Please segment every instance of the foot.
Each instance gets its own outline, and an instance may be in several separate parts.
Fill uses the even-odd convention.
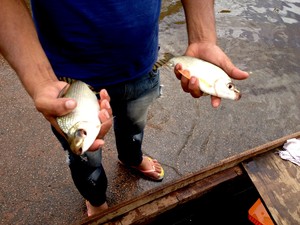
[[[91,204],[90,202],[86,200],[86,204],[88,217],[95,215],[109,208],[108,207],[108,206],[106,202],[101,205],[97,207],[96,207],[92,205]]]
[[[164,175],[164,171],[162,167],[159,162],[155,159],[151,159],[151,158],[147,156],[143,156],[143,159],[140,165],[134,168],[138,170],[142,173],[147,177],[151,179],[156,181],[160,181],[163,179]]]

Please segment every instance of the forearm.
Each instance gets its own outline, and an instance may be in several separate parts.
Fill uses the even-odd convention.
[[[14,0],[0,0],[0,52],[16,72],[25,88],[31,97],[34,98],[36,88],[50,81],[56,80],[55,75],[47,58],[40,44],[29,10],[28,10],[24,1]]]
[[[214,10],[214,0],[182,0],[182,4],[184,8],[186,18],[189,44],[203,42],[216,43],[215,19]]]

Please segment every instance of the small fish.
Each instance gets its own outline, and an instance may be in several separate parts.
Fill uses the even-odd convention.
[[[98,115],[100,108],[96,95],[91,90],[88,85],[81,81],[76,81],[71,84],[65,93],[59,95],[59,97],[71,98],[75,99],[77,103],[77,107],[70,113],[61,117],[57,117],[57,121],[59,126],[65,134],[68,141],[70,145],[70,148],[75,154],[80,155],[84,154],[89,148],[95,140],[99,132],[101,127],[101,123],[99,119]],[[61,91],[64,92],[64,90]]]
[[[215,65],[197,58],[192,57],[188,56],[177,56],[179,57],[174,57],[169,60],[167,64],[174,68],[176,64],[181,64],[183,69],[179,71],[182,75],[189,79],[193,76],[198,77],[199,81],[200,90],[204,93],[222,98],[234,100],[239,100],[241,97],[241,93],[236,88],[231,79],[222,69]]]

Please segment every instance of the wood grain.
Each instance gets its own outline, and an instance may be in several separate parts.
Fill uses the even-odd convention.
[[[279,225],[295,225],[300,224],[300,167],[288,161],[281,159],[275,150],[254,158],[248,162],[244,162],[243,165],[260,194],[264,202],[276,223]]]

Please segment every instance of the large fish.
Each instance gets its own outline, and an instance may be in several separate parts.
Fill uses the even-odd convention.
[[[62,97],[71,98],[75,99],[77,103],[77,107],[70,113],[64,116],[57,117],[58,124],[62,130],[65,134],[68,141],[70,145],[70,148],[75,154],[80,155],[87,151],[92,144],[95,140],[99,132],[101,127],[101,123],[99,119],[98,114],[100,109],[98,101],[95,95],[88,86],[88,85],[80,81],[76,81],[72,83],[65,93],[58,97]]]
[[[184,76],[189,79],[193,76],[198,77],[199,81],[200,90],[204,93],[222,98],[230,99],[234,100],[238,100],[241,98],[241,94],[236,88],[231,79],[222,69],[215,65],[197,58],[192,57],[188,56],[177,56],[179,57],[174,57],[169,60],[167,64],[174,68],[176,64],[181,64],[182,68],[179,72]]]

